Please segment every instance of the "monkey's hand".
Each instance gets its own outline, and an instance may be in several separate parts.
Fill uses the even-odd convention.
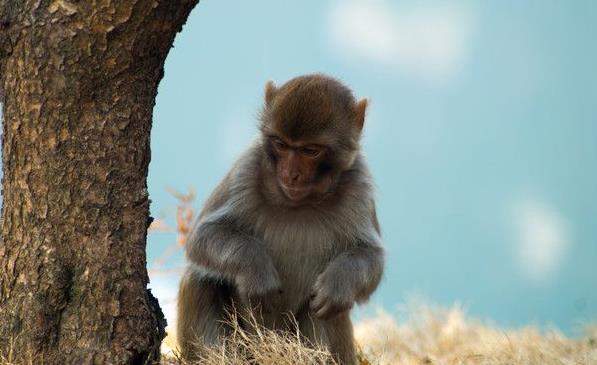
[[[348,279],[351,274],[343,272],[342,268],[331,264],[323,273],[321,273],[318,277],[314,285],[313,292],[310,303],[310,307],[316,316],[323,319],[330,319],[343,312],[352,308],[355,300],[354,290],[352,285]]]
[[[278,272],[271,261],[268,256],[268,260],[262,260],[258,263],[254,263],[236,277],[236,286],[241,299],[244,304],[254,308],[258,307],[265,312],[270,313],[278,309],[281,301],[282,287]]]

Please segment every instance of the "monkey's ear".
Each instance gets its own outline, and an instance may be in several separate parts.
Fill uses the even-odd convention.
[[[366,111],[366,110],[368,103],[368,99],[364,98],[354,104],[353,108],[357,130],[360,132],[363,128]]]
[[[277,93],[278,90],[273,82],[271,80],[266,83],[265,93],[265,97],[266,105],[270,105],[274,98]]]

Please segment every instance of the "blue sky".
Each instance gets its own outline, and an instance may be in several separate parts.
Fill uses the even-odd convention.
[[[165,191],[167,186],[182,190],[191,186],[198,192],[197,209],[256,133],[255,123],[267,79],[280,83],[296,75],[322,71],[344,80],[358,96],[371,98],[363,145],[378,185],[379,214],[388,255],[385,280],[368,308],[382,308],[392,312],[412,294],[443,305],[461,302],[473,316],[490,319],[505,327],[534,323],[544,326],[555,325],[574,335],[582,322],[597,319],[597,172],[597,42],[597,7],[593,1],[531,1],[427,2],[378,0],[368,1],[234,2],[205,0],[196,7],[168,58],[155,109],[149,182],[153,214],[173,224],[175,200]],[[170,316],[176,290],[175,277],[156,277],[154,284]],[[150,262],[173,239],[173,235],[151,234],[148,253]],[[180,264],[180,254],[170,265]]]

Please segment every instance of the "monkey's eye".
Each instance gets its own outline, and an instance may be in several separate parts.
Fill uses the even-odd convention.
[[[302,153],[310,157],[318,157],[322,154],[323,150],[323,149],[315,147],[305,147],[301,149]]]
[[[288,146],[283,141],[278,138],[272,138],[271,142],[276,149],[280,150],[284,150],[288,148]]]

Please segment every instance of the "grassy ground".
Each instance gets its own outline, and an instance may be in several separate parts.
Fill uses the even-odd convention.
[[[407,311],[406,319],[398,323],[387,313],[379,313],[376,317],[356,323],[355,337],[359,350],[359,365],[389,364],[414,365],[597,365],[597,325],[588,326],[583,337],[576,339],[568,338],[554,330],[543,332],[532,326],[513,330],[503,330],[465,317],[459,308],[445,309],[416,306]],[[250,334],[240,329],[222,346],[205,350],[201,364],[210,365],[300,365],[333,364],[330,355],[324,350],[306,346],[298,335],[280,334],[258,327],[255,333]],[[169,365],[190,365],[178,359],[175,350],[175,338],[170,336],[164,341],[162,363]],[[8,348],[0,352],[0,365],[37,364],[41,362],[30,359],[24,362],[16,361]],[[254,359],[249,363],[248,358]]]
[[[407,321],[398,325],[388,314],[381,314],[376,318],[362,322],[356,326],[356,338],[371,363],[387,364],[471,364],[496,365],[500,364],[541,365],[578,364],[597,365],[597,327],[588,328],[584,338],[573,340],[566,337],[554,330],[542,333],[534,326],[511,330],[503,330],[474,320],[466,319],[461,310],[457,307],[447,310],[422,307],[411,311]]]
[[[521,365],[597,365],[597,326],[588,327],[584,336],[578,339],[567,338],[555,330],[542,332],[535,327],[528,327],[512,330],[503,330],[465,317],[459,308],[443,309],[419,306],[408,310],[405,322],[397,323],[389,314],[381,313],[371,319],[363,321],[355,325],[355,338],[360,349],[359,354],[360,365],[386,364],[420,364]],[[223,346],[205,351],[202,364],[248,365],[247,357],[253,358],[260,364],[288,365],[293,364],[325,364],[331,361],[329,355],[324,350],[305,347],[298,336],[286,336],[262,329],[255,335],[250,335],[240,330]],[[166,353],[163,358],[170,364],[182,364],[172,354],[174,339],[170,337],[165,342],[164,349]]]

